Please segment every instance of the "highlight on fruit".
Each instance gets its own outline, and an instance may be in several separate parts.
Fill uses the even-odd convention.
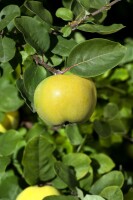
[[[60,195],[60,193],[57,189],[52,186],[40,186],[34,185],[36,186],[29,186],[22,191],[17,197],[16,200],[41,200],[46,197],[49,196],[56,195]]]
[[[55,75],[48,77],[39,83],[35,90],[34,97],[34,106],[36,111],[41,119],[46,123],[50,125],[61,125],[65,123],[79,123],[87,121],[91,116],[95,108],[97,99],[96,87],[92,80],[83,78],[79,76],[72,74],[57,74],[59,75]]]

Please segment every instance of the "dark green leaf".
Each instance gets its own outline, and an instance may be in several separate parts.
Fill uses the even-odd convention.
[[[51,24],[53,23],[52,15],[51,14],[48,10],[43,7],[43,3],[38,1],[27,1],[25,4],[25,6],[33,12],[43,20],[48,23]]]
[[[44,198],[44,200],[78,200],[78,197],[74,196],[66,195],[68,196],[61,195],[59,196],[49,196]]]
[[[19,134],[20,133],[14,130],[10,130],[5,133],[7,134],[4,134],[0,135],[0,156],[7,156],[12,154],[15,150],[19,142],[20,141],[22,140],[22,136]]]
[[[5,7],[1,10],[0,15],[0,31],[6,27],[14,18],[19,16],[20,14],[20,8],[16,5],[9,5]],[[4,15],[4,19],[3,17]]]
[[[13,58],[15,54],[16,51],[15,44],[14,40],[7,37],[2,37],[4,38],[0,38],[0,50],[1,48],[0,55],[0,62],[7,62]]]
[[[106,138],[110,136],[111,134],[111,128],[109,124],[107,123],[109,122],[104,122],[96,120],[94,122],[94,129],[99,136],[103,138]]]
[[[109,120],[113,119],[114,118],[118,115],[119,110],[118,106],[114,103],[111,102],[107,104],[104,108],[104,113],[103,111],[104,117],[105,118]]]
[[[20,18],[16,18],[15,20],[15,24],[18,29],[23,33],[25,39],[32,47],[36,49],[36,51],[42,54],[47,51],[50,45],[50,40],[48,32],[44,24],[40,22],[33,18],[27,16],[23,16]]]
[[[1,157],[0,155],[0,173],[1,173],[5,172],[6,168],[10,162],[10,158],[6,156],[2,157],[4,156]]]
[[[62,181],[66,184],[67,184],[70,189],[74,190],[77,185],[76,177],[75,174],[75,170],[74,172],[73,168],[69,167],[61,162],[59,161],[55,163],[55,169],[56,173]]]
[[[79,44],[75,47],[71,51],[67,61],[67,65],[68,67],[72,66],[71,71],[72,73],[85,77],[90,77],[97,76],[114,67],[119,64],[120,60],[123,58],[125,51],[125,47],[116,42],[110,41],[110,40],[95,38],[97,39],[92,39]]]
[[[107,34],[111,34],[116,32],[122,29],[123,28],[125,27],[121,24],[113,24],[109,26],[105,26],[97,24],[83,24],[79,26],[78,27],[77,29],[87,32],[95,33],[104,34],[102,35]]]
[[[54,144],[44,137],[42,136],[36,136],[38,137],[33,137],[27,144],[25,148],[24,154],[22,162],[24,167],[24,176],[26,181],[31,185],[33,185],[38,183],[41,181],[47,181],[54,177],[55,176],[54,169],[54,164],[55,160],[52,154],[55,148]]]
[[[118,171],[114,171],[116,170],[112,171],[104,175],[95,182],[92,186],[90,190],[91,193],[94,194],[100,194],[103,189],[110,186],[117,186],[121,188],[123,185],[124,181],[124,177],[122,173],[123,172]]]
[[[47,77],[47,72],[42,66],[38,66],[34,63],[31,63],[26,69],[24,73],[23,79],[25,88],[28,94],[29,99],[32,103],[33,102],[34,92],[36,87],[43,79]]]
[[[128,192],[128,193],[125,194],[124,199],[125,200],[132,200],[133,194],[133,188],[130,188]]]
[[[15,200],[18,194],[19,192],[20,194],[21,189],[19,185],[19,181],[17,177],[18,176],[16,176],[12,174],[6,173],[6,175],[2,177],[1,181],[0,182],[0,199],[3,200]]]

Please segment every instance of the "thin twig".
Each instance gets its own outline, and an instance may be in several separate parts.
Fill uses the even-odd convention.
[[[42,60],[40,59],[41,58],[36,55],[34,55],[33,58],[35,60],[36,64],[38,64],[42,66],[49,71],[55,75],[60,74],[64,73],[63,72],[59,70],[57,70],[49,65],[45,62],[44,61],[42,57]]]
[[[111,8],[112,6],[122,0],[115,0],[110,3],[104,6],[97,10],[92,13],[91,13],[88,15],[87,15],[81,19],[76,21],[76,20],[69,23],[69,24],[73,31],[74,30],[75,30],[77,26],[83,23],[84,23],[84,21],[89,19],[89,18],[94,16],[104,11],[105,10],[107,10]]]

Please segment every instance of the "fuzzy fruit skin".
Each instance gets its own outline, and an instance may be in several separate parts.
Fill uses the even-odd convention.
[[[3,120],[0,124],[0,132],[3,133],[4,133],[8,130],[12,128],[12,129],[16,129],[18,125],[19,119],[19,112],[18,111],[15,111],[11,112],[5,113],[5,116]]]
[[[50,125],[60,125],[66,122],[74,123],[83,122],[88,119],[92,114],[96,105],[96,100],[97,98],[95,85],[91,80],[83,78],[80,77],[72,74],[64,74],[62,75],[54,75],[49,77],[45,79],[41,82],[39,84],[35,90],[34,97],[34,103],[35,109],[41,119],[46,123]]]
[[[35,186],[30,186],[28,187],[21,192],[17,197],[16,200],[41,200],[45,197],[53,195],[60,195],[59,191],[53,187],[51,186],[41,186],[43,187]]]

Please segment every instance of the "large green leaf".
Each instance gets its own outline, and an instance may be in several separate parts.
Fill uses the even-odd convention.
[[[28,142],[25,148],[22,162],[24,167],[24,174],[25,180],[30,184],[28,185],[33,185],[43,181],[47,181],[54,177],[55,176],[54,169],[54,165],[55,159],[52,154],[55,148],[54,144],[47,139],[43,136],[39,135],[41,136],[34,137]]]
[[[26,7],[37,15],[43,20],[47,23],[52,24],[53,22],[52,16],[50,12],[46,9],[43,7],[43,3],[38,1],[27,1],[25,4]]]
[[[97,39],[92,39],[79,44],[73,48],[68,57],[67,63],[67,67],[71,67],[72,65],[71,71],[72,73],[85,77],[91,77],[99,75],[112,68],[119,64],[125,53],[125,47],[118,43],[105,39],[95,38]]]
[[[91,159],[86,154],[82,153],[70,153],[68,154],[64,156],[63,155],[63,160],[64,164],[69,166],[73,166],[76,172],[76,177],[78,180],[82,178],[89,172],[89,168],[91,161]]]
[[[31,17],[25,16],[21,16],[23,17],[17,18],[15,20],[15,24],[19,31],[23,33],[25,39],[32,47],[36,49],[36,51],[42,54],[47,51],[50,45],[50,40],[48,32],[46,27],[44,23],[42,23]]]
[[[96,24],[82,24],[76,28],[82,31],[94,33],[104,34],[102,35],[107,34],[111,34],[116,32],[122,29],[123,28],[125,27],[121,24],[113,24],[109,26],[107,26]]]
[[[122,173],[123,172],[118,171],[114,171],[116,170],[112,171],[104,175],[95,182],[92,186],[90,190],[90,193],[98,195],[96,194],[100,194],[103,189],[110,186],[118,186],[120,189],[123,185],[124,181],[124,177]]]
[[[4,134],[0,135],[0,156],[8,156],[12,154],[15,150],[20,140],[21,142],[22,138],[23,137],[19,134],[20,133],[14,130],[10,130],[5,133],[7,134]]]
[[[15,44],[14,40],[9,38],[5,36],[6,37],[0,38],[0,50],[1,48],[0,53],[0,62],[7,62],[13,58],[15,54],[16,51]]]
[[[0,15],[0,31],[6,27],[14,18],[19,16],[20,14],[20,8],[16,5],[9,5],[5,7],[1,10]]]
[[[107,200],[115,200],[113,199],[118,200],[123,200],[123,194],[121,190],[118,186],[110,186],[105,188],[101,191],[100,195]]]

